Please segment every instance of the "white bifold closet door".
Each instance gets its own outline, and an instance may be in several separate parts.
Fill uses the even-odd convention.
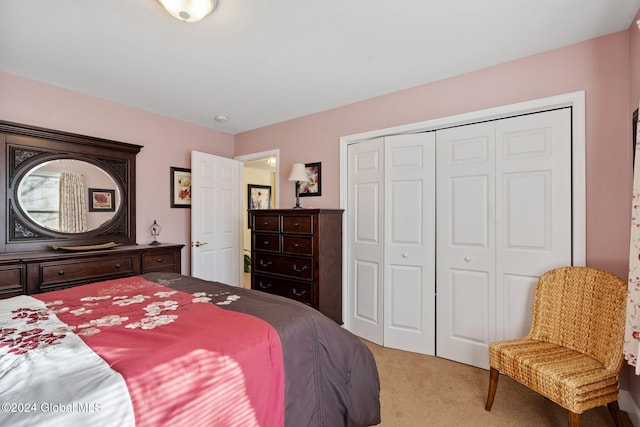
[[[437,355],[478,367],[488,368],[488,344],[493,341],[524,336],[529,330],[534,286],[540,275],[551,268],[572,264],[571,229],[571,110],[567,108],[443,130],[437,132],[437,286]]]
[[[348,302],[349,328],[357,335],[384,346],[435,355],[481,367],[488,368],[488,345],[491,341],[524,336],[529,330],[533,290],[538,277],[551,268],[572,263],[571,127],[571,109],[567,108],[427,132],[384,137],[348,145]]]
[[[384,137],[349,147],[349,193],[350,261],[350,296],[352,316],[350,320],[351,330],[358,335],[384,346],[434,355],[435,343],[435,213],[433,206],[435,195],[435,138],[433,132]]]

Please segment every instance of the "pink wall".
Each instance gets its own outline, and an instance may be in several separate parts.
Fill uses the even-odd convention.
[[[15,122],[131,143],[144,146],[137,158],[137,210],[136,214],[137,230],[137,242],[141,244],[153,241],[147,228],[156,220],[163,227],[158,241],[185,244],[182,254],[183,273],[190,274],[190,209],[170,208],[170,166],[190,168],[190,154],[192,149],[226,157],[233,157],[233,136],[210,129],[190,124],[107,101],[90,96],[0,72],[0,120]]]

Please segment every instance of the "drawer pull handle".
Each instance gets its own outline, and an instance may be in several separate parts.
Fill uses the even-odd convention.
[[[302,296],[306,294],[306,290],[299,291],[298,292],[296,288],[293,288],[292,291],[293,294],[297,296]]]
[[[271,287],[272,285],[273,284],[269,283],[264,284],[263,282],[259,282],[259,287],[263,289],[267,289]]]
[[[62,275],[66,274],[64,272],[64,270],[60,270],[58,273],[58,275],[62,276]]]
[[[296,264],[292,264],[294,265],[292,266],[294,271],[300,273],[300,272],[304,272],[307,268],[307,266],[306,265],[301,267],[302,268],[297,268]]]
[[[121,268],[121,264],[117,263],[115,266],[116,269],[120,269]]]
[[[265,263],[264,260],[261,259],[259,262],[260,266],[267,267],[273,264],[272,261],[269,261]]]
[[[267,245],[271,242],[268,241],[265,241],[264,240],[263,245]]]
[[[292,225],[295,227],[299,227],[299,222],[298,224],[297,222]]]
[[[264,226],[271,224],[267,221],[265,221],[264,220],[263,225],[266,225]]]
[[[300,245],[297,243],[296,242],[293,246],[296,248],[298,248]]]
[[[157,258],[157,262],[160,263],[164,262],[163,261],[163,259],[161,258]]]

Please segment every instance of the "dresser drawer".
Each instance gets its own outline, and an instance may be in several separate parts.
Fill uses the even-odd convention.
[[[278,232],[280,229],[280,215],[261,215],[259,216],[252,216],[253,220],[253,229],[256,231],[267,231]]]
[[[282,241],[282,253],[290,254],[307,255],[313,255],[313,240],[311,236],[307,237],[297,236],[283,236]]]
[[[159,251],[158,252],[148,253],[142,253],[142,267],[143,273],[151,271],[157,271],[161,270],[166,271],[173,271],[175,266],[177,262],[176,257],[179,254],[174,251],[167,251],[163,252]]]
[[[299,216],[283,216],[282,221],[282,232],[290,234],[313,234],[313,215],[309,215]]]
[[[280,239],[278,234],[254,233],[253,237],[254,239],[254,249],[257,250],[267,251],[274,252],[280,252]]]
[[[134,274],[134,262],[132,256],[121,256],[123,257],[101,258],[95,258],[80,260],[71,260],[67,261],[43,263],[40,265],[41,271],[41,285],[46,285],[82,279],[89,283],[93,279],[105,276],[122,276]]]
[[[24,293],[24,282],[25,270],[23,265],[13,265],[11,266],[0,266],[0,298],[6,298],[18,295]]]
[[[312,259],[310,258],[287,256],[281,256],[261,253],[257,253],[254,255],[255,259],[254,270],[261,272],[274,273],[289,276],[300,279],[311,280],[313,275],[313,266]]]
[[[290,280],[259,274],[255,274],[254,279],[254,289],[285,297],[296,300],[309,305],[313,305],[313,299],[311,283]]]

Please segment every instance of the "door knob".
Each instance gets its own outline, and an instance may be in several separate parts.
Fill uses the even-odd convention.
[[[202,242],[196,241],[194,245],[192,242],[192,245],[196,246],[194,247],[199,247],[207,244],[207,242]]]

